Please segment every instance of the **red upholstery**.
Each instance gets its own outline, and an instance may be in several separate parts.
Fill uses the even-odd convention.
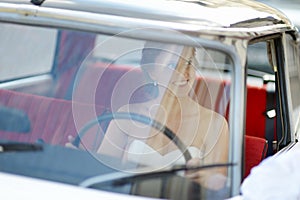
[[[93,119],[105,110],[101,107],[94,107],[96,106],[80,103],[76,103],[69,101],[27,94],[5,90],[0,90],[0,105],[19,109],[27,113],[31,123],[31,131],[28,133],[17,133],[0,131],[0,139],[5,139],[26,142],[34,142],[41,138],[45,143],[64,145],[67,141],[67,136],[70,135],[76,136],[77,132],[89,121]],[[85,143],[90,145],[94,141],[95,135],[100,132],[96,129],[100,127],[94,127],[88,132]]]
[[[97,63],[87,67],[81,71],[76,88],[73,94],[74,101],[100,105],[115,111],[124,104],[133,103],[130,99],[137,88],[145,84],[144,80],[144,76],[140,68],[134,68],[127,66],[123,66],[101,63]],[[230,91],[231,83],[226,81],[210,78],[197,77],[198,78],[194,86],[194,92],[191,92],[191,96],[200,104],[219,113],[228,119],[228,115],[230,100]],[[254,136],[262,138],[266,138],[266,107],[267,91],[265,86],[255,86],[247,85],[247,92],[246,117],[246,135]],[[147,99],[141,95],[140,95],[139,99]]]
[[[247,112],[246,119],[246,134],[252,136],[254,136],[262,138],[266,138],[265,134],[266,130],[266,116],[265,114],[266,110],[266,106],[267,92],[265,87],[264,86],[260,87],[256,86],[247,86],[247,101],[246,114]]]
[[[69,88],[73,83],[76,73],[81,66],[82,63],[86,58],[93,50],[96,37],[95,34],[82,32],[68,31],[64,30],[59,32],[59,44],[58,52],[56,52],[57,56],[57,62],[54,74],[55,74],[57,82],[54,90],[54,94],[56,98],[71,99],[71,94]]]
[[[76,88],[73,92],[73,100],[90,104],[95,104],[100,105],[109,109],[109,110],[116,111],[122,106],[126,104],[133,103],[142,102],[147,100],[146,94],[139,89],[146,84],[143,73],[140,68],[131,68],[127,66],[120,66],[109,64],[99,63],[94,65],[86,67],[80,71],[79,78],[77,83]]]
[[[137,92],[139,88],[145,85],[145,78],[143,73],[140,68],[135,68],[102,63],[98,63],[87,67],[85,69],[81,69],[76,88],[73,92],[73,100],[80,102],[83,102],[91,104],[95,104],[103,106],[115,111],[121,106],[126,104],[138,102],[146,101],[147,97],[141,92]],[[224,81],[212,79],[203,79],[203,77],[199,77],[195,84],[194,89],[191,93],[192,98],[194,99],[202,105],[219,113],[225,116],[228,108],[230,84]]]
[[[260,163],[266,156],[267,149],[268,145],[267,140],[262,138],[246,135],[245,138],[245,165],[244,178],[248,176],[249,175],[252,168]]]
[[[73,95],[73,100],[90,104],[97,104],[109,109],[115,111],[122,105],[135,102],[130,102],[130,99],[139,86],[145,85],[144,76],[140,68],[134,68],[127,66],[121,66],[103,63],[97,63],[92,65],[81,68]],[[210,79],[199,77],[196,82],[194,87],[195,95],[191,94],[192,97],[202,105],[219,113],[228,119],[227,115],[230,102],[230,83],[228,82],[215,79]],[[266,108],[266,99],[267,92],[265,86],[253,86],[247,85],[246,128],[246,135],[265,138],[266,130],[266,118],[265,114]],[[139,95],[140,99],[146,98],[142,95]]]
[[[196,96],[192,97],[200,104],[205,107],[215,111],[224,116],[228,115],[226,113],[228,110],[230,98],[230,84],[229,82],[220,80],[207,78],[199,77],[198,78],[194,86],[194,90],[193,91]]]

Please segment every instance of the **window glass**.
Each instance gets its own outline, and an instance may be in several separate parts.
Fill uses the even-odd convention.
[[[245,164],[245,175],[247,176],[250,172],[251,164],[247,162],[247,157],[249,159],[258,156],[261,158],[262,154],[263,157],[271,155],[275,152],[277,142],[276,131],[276,90],[275,77],[272,65],[269,61],[270,61],[268,53],[268,46],[273,40],[268,40],[249,44],[248,48],[247,59],[247,85],[246,116],[245,141],[251,144],[252,140],[256,140],[257,145],[261,140],[263,145],[266,139],[268,143],[267,147],[268,147],[267,151],[261,152],[257,152],[257,155],[251,155],[249,148],[245,148],[246,163]],[[264,147],[261,148],[263,151]]]
[[[204,187],[211,191],[220,190],[226,197],[230,188],[228,188],[229,176],[227,163],[229,158],[228,154],[230,129],[229,124],[229,112],[234,62],[229,55],[219,50],[199,45],[191,46],[122,37],[122,35],[111,36],[81,31],[47,29],[47,28],[2,25],[1,34],[2,45],[10,49],[2,52],[6,57],[0,65],[0,69],[5,71],[7,75],[2,74],[2,79],[9,83],[11,79],[19,79],[19,84],[16,88],[12,83],[9,88],[3,87],[0,90],[1,95],[0,104],[3,108],[19,112],[24,118],[16,124],[0,131],[0,139],[12,141],[46,144],[53,148],[59,146],[61,151],[69,145],[77,147],[93,156],[104,166],[116,171],[149,172],[177,165],[185,166],[186,162],[194,162],[198,165],[211,165],[223,163],[224,166],[197,171],[201,174],[190,183],[202,185],[201,192],[205,196]],[[53,82],[37,83],[24,77],[49,72],[52,66],[56,69],[49,73]],[[71,182],[68,177],[54,176],[49,179]],[[37,176],[48,179],[50,175],[46,174],[40,175],[30,170],[30,176]],[[136,188],[148,189],[147,185],[137,183]],[[42,95],[45,88],[52,90],[46,96]],[[21,71],[7,70],[8,65],[17,69]],[[120,162],[130,165],[130,169],[124,167]],[[64,155],[57,152],[54,157]],[[22,30],[25,34],[16,34]],[[0,87],[6,84],[0,82]]]
[[[274,74],[274,72],[272,69],[271,65],[270,65],[268,57],[267,44],[266,42],[256,42],[258,43],[251,44],[248,49],[247,56],[248,60],[247,61],[248,68],[251,70],[255,70],[264,72],[272,74]]]
[[[9,24],[5,24],[1,23],[0,26],[1,31],[0,34],[0,41],[1,47],[0,52],[1,56],[0,63],[0,81],[2,81],[41,74],[48,72],[50,72],[53,65],[55,51],[56,39],[56,35],[57,31],[52,29],[48,29],[37,27],[30,27],[18,25]]]
[[[299,59],[300,59],[299,52],[299,45],[293,40],[291,36],[287,35],[286,45],[287,47],[287,60],[288,70],[289,80],[290,84],[292,101],[293,117],[293,121],[296,122],[299,120],[298,117],[300,113],[300,93],[297,91],[300,91],[300,78]]]

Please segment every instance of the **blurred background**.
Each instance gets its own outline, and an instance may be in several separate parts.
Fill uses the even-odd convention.
[[[280,10],[286,14],[291,20],[298,29],[300,28],[300,1],[298,0],[258,0],[258,2],[262,2]]]

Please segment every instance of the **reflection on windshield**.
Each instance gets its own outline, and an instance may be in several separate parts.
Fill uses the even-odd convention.
[[[136,168],[136,173],[142,168],[154,170],[160,170],[176,165],[196,166],[228,163],[229,129],[229,109],[232,63],[228,55],[216,50],[203,47],[185,46],[174,44],[98,35],[76,31],[57,30],[56,47],[49,50],[54,57],[53,68],[46,78],[38,73],[28,77],[28,73],[19,73],[14,77],[26,83],[26,87],[14,81],[5,82],[9,87],[0,89],[1,105],[20,110],[29,117],[31,129],[25,134],[18,134],[13,130],[1,130],[0,139],[32,143],[40,142],[46,144],[75,148],[88,151],[101,164],[118,171],[126,171],[120,163],[129,163]],[[181,176],[190,178],[193,182],[217,189],[224,187],[228,176],[226,167],[215,167],[205,170],[184,172]],[[148,119],[151,123],[143,123],[132,116],[114,119],[114,113],[133,113]],[[85,133],[79,140],[73,142],[79,132],[84,129]],[[100,122],[99,117],[110,113],[110,118]],[[7,43],[15,38],[7,36],[2,38]],[[94,125],[86,129],[86,125],[91,121],[95,121]],[[176,137],[166,137],[165,130]],[[187,152],[192,157],[183,156],[183,152]],[[45,60],[45,66],[49,66],[49,60]],[[48,40],[46,35],[40,37],[44,40]],[[16,80],[10,74],[9,80]],[[156,127],[154,121],[162,125]],[[54,41],[53,36],[49,41]],[[14,31],[13,27],[8,31]],[[40,63],[36,67],[44,65]],[[122,44],[122,48],[117,46]]]

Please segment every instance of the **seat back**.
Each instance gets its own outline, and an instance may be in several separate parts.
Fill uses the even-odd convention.
[[[58,31],[58,44],[57,42],[58,47],[55,55],[57,59],[55,67],[53,73],[55,80],[55,84],[53,88],[53,93],[54,97],[58,98],[67,99],[71,99],[71,92],[72,88],[70,88],[74,82],[74,78],[77,72],[80,68],[82,63],[86,58],[93,50],[96,38],[95,34],[89,33],[64,30]]]
[[[268,148],[268,144],[267,140],[259,137],[252,136],[246,135],[245,138],[245,154],[244,174],[244,178],[248,176],[249,175],[251,170],[253,167],[258,165],[266,156],[267,148]]]
[[[30,121],[31,125],[30,129],[28,133],[19,133],[0,130],[0,139],[10,140],[24,142],[34,142],[42,140],[47,143],[52,144],[64,145],[68,140],[69,135],[76,137],[78,132],[91,120],[95,119],[97,115],[99,115],[105,110],[101,107],[82,103],[73,102],[65,100],[51,98],[28,94],[6,90],[0,90],[0,105],[9,108],[18,109],[24,113],[26,113]],[[91,148],[92,143],[97,146],[102,138],[103,134],[103,130],[99,130],[97,126],[90,129],[86,135],[89,136],[85,138],[84,143]],[[99,138],[99,141],[95,141],[95,138]]]
[[[194,87],[192,91],[196,96],[191,95],[193,96],[194,100],[198,102],[199,104],[220,114],[228,119],[228,115],[230,99],[230,89],[231,85],[228,81],[224,80],[215,79],[211,78],[197,77]]]
[[[117,111],[122,105],[145,101],[148,99],[142,92],[135,96],[135,93],[139,87],[145,85],[145,80],[144,75],[140,68],[136,68],[128,66],[122,66],[114,64],[100,63],[101,62],[88,65],[80,71],[77,77],[73,93],[73,100],[90,104],[95,104],[105,108],[111,111]],[[225,116],[228,121],[228,115],[230,103],[230,95],[231,83],[225,80],[221,80],[212,78],[197,77],[196,81],[194,85],[194,89],[191,93],[192,98],[201,105],[215,111],[224,116]],[[246,135],[258,137],[265,139],[267,126],[266,122],[267,96],[268,91],[265,86],[255,86],[247,85],[246,128]]]
[[[143,71],[139,68],[135,68],[128,66],[123,66],[111,64],[97,63],[87,67],[79,72],[73,94],[73,100],[90,104],[95,104],[100,105],[115,111],[124,104],[143,102],[149,100],[149,98],[141,88],[147,84]],[[205,107],[213,110],[225,116],[228,111],[229,98],[230,94],[230,83],[223,81],[212,79],[207,79],[202,77],[198,77],[194,85],[193,91],[190,93],[191,97],[201,105]]]
[[[246,109],[247,113],[246,118],[246,134],[252,136],[263,138],[266,138],[265,134],[266,128],[266,106],[267,92],[265,87],[264,86],[260,87],[256,86],[248,86],[247,89],[247,105]]]
[[[72,99],[75,101],[99,105],[109,110],[113,111],[117,111],[122,105],[146,101],[147,99],[142,92],[137,93],[141,87],[143,87],[146,83],[144,79],[143,73],[140,68],[134,68],[126,66],[120,66],[111,64],[101,63],[97,63],[84,68],[82,68],[77,75],[76,82],[74,87]]]

